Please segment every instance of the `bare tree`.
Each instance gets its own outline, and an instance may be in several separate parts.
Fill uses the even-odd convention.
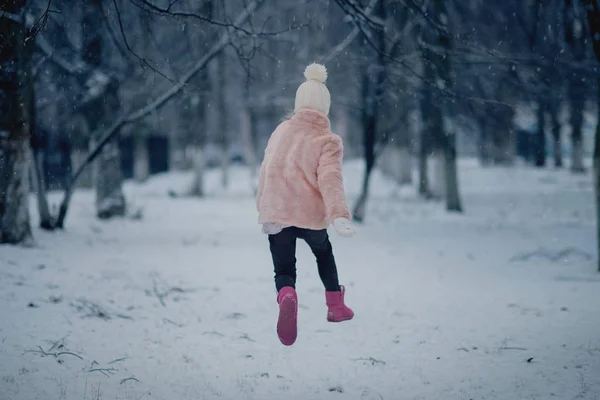
[[[388,90],[386,90],[382,105],[385,111],[381,113],[381,122],[385,147],[381,152],[378,164],[383,173],[388,176],[400,185],[412,184],[412,136],[410,122],[410,113],[416,105],[414,100],[408,93],[407,89],[412,84],[406,77],[398,76],[393,79],[388,78]],[[406,7],[396,7],[390,6],[389,11],[390,23],[398,27],[399,32],[395,34],[390,42],[390,57],[395,60],[411,49],[411,43],[404,38],[411,33],[410,12]],[[399,33],[406,32],[406,34]]]
[[[598,118],[595,135],[595,141],[593,161],[596,214],[597,242],[597,254],[598,270],[600,273],[600,76],[597,79],[597,110]],[[583,0],[587,16],[593,50],[597,60],[600,64],[600,9],[597,0]]]
[[[441,123],[441,116],[435,117],[433,114],[439,110],[439,108],[433,108],[434,103],[433,94],[433,89],[429,83],[434,76],[434,72],[431,63],[427,61],[427,56],[424,52],[423,57],[424,73],[426,81],[421,82],[421,91],[420,112],[422,124],[421,125],[419,155],[419,193],[426,198],[433,198],[429,174],[428,163],[429,155],[434,152],[434,147],[433,134],[435,127],[435,123]],[[421,51],[426,52],[424,48]]]
[[[458,185],[456,141],[454,132],[445,126],[450,116],[451,108],[449,104],[449,100],[441,89],[446,90],[452,88],[453,84],[451,65],[451,59],[452,39],[448,30],[449,15],[443,0],[432,0],[430,13],[439,23],[439,29],[428,29],[424,31],[422,49],[425,74],[426,96],[430,103],[423,106],[422,111],[425,107],[429,115],[427,119],[428,124],[427,128],[433,143],[433,150],[439,160],[437,167],[441,172],[438,181],[442,181],[443,193],[433,193],[445,197],[447,210],[461,212],[462,208]]]
[[[141,121],[132,125],[131,133],[133,140],[133,164],[134,169],[133,174],[136,181],[141,183],[146,181],[150,175],[150,156],[148,146],[148,133],[152,130],[150,121]],[[150,24],[151,22],[148,13],[141,11],[139,17],[140,33],[142,44],[142,53],[145,57],[150,51],[150,41],[151,31]]]
[[[229,151],[230,141],[227,124],[227,110],[225,102],[225,95],[227,82],[226,79],[226,56],[224,51],[216,58],[217,72],[215,92],[216,96],[216,106],[217,122],[216,127],[221,149],[221,163],[222,177],[221,181],[223,188],[227,188],[229,184]]]
[[[42,133],[39,124],[37,123],[35,101],[34,97],[35,91],[32,84],[31,89],[29,105],[31,124],[31,138],[30,142],[31,152],[31,164],[32,180],[37,201],[38,211],[40,218],[40,227],[47,230],[53,230],[54,226],[53,219],[49,209],[47,198],[44,165],[44,158],[43,149],[45,146],[46,139]]]
[[[536,115],[537,119],[537,129],[536,134],[534,160],[535,166],[540,167],[544,167],[546,164],[546,102],[540,99],[537,104],[537,111]]]
[[[546,142],[546,113],[547,103],[544,93],[539,93],[537,101],[537,128],[535,144],[534,159],[534,163],[536,167],[544,167],[546,164]],[[532,52],[535,52],[542,48],[544,43],[544,31],[547,26],[544,22],[543,17],[544,8],[542,0],[535,0],[532,6],[534,10],[533,14],[535,19],[534,31],[531,40]]]
[[[371,173],[375,165],[376,157],[375,148],[378,131],[378,120],[380,117],[380,103],[382,99],[386,65],[385,60],[385,32],[382,26],[374,32],[374,41],[373,45],[377,51],[376,62],[372,64],[368,64],[363,72],[362,91],[362,122],[365,170],[360,195],[356,202],[353,213],[354,219],[360,222],[365,218]],[[386,6],[384,0],[380,0],[373,15],[381,21],[386,21]]]
[[[583,160],[584,155],[583,138],[583,117],[585,109],[585,76],[577,71],[573,71],[568,80],[568,93],[570,112],[570,124],[572,129],[571,136],[572,145],[571,156],[571,170],[576,173],[585,171]],[[582,61],[585,56],[585,40],[584,24],[578,10],[579,7],[571,0],[565,0],[565,23],[566,41],[570,48],[572,55],[576,61]]]
[[[23,0],[11,0],[0,3],[0,68],[1,72],[0,77],[0,243],[20,243],[31,238],[28,197],[29,193],[29,145],[31,125],[30,105],[32,90],[32,79],[30,61],[30,49],[28,45],[28,31],[25,25],[24,13],[27,1]]]
[[[258,191],[257,184],[257,174],[258,170],[257,165],[256,138],[256,124],[254,111],[252,108],[251,100],[249,90],[249,83],[247,82],[242,83],[243,89],[243,102],[240,123],[240,129],[242,137],[244,149],[244,156],[246,164],[250,170],[251,186],[254,193]]]
[[[82,22],[83,51],[82,59],[93,69],[86,82],[86,93],[84,94],[82,111],[86,119],[88,129],[96,134],[91,138],[91,149],[95,146],[101,138],[97,134],[105,130],[109,123],[120,108],[119,95],[118,96],[119,82],[117,78],[102,70],[104,42],[102,22],[98,16],[101,12],[101,0],[87,0],[84,6]],[[94,173],[96,193],[96,213],[99,218],[105,219],[124,215],[126,210],[125,198],[121,187],[122,183],[121,160],[118,137],[117,135],[105,144],[94,166]]]
[[[208,67],[200,71],[196,80],[199,91],[192,96],[191,108],[194,110],[194,115],[190,117],[194,124],[191,128],[193,137],[192,145],[193,153],[193,177],[190,192],[191,196],[202,197],[205,195],[204,179],[205,169],[205,156],[204,152],[208,137],[207,109],[209,98],[209,93],[213,85],[210,84]],[[188,40],[191,44],[190,52],[195,55],[199,50],[205,52],[209,50],[207,44],[210,36],[211,30],[204,31],[199,37],[194,38],[192,31],[186,22],[186,32],[188,36]],[[209,18],[213,18],[214,11],[213,0],[201,1],[197,8],[197,12]]]
[[[99,139],[82,164],[74,173],[72,178],[65,191],[64,197],[61,203],[58,217],[56,220],[56,226],[62,228],[77,181],[85,169],[102,151],[104,147],[120,133],[121,129],[142,119],[155,112],[166,104],[184,89],[190,80],[207,67],[208,63],[224,50],[232,41],[231,31],[225,31],[214,43],[211,48],[184,73],[181,75],[180,79],[155,98],[144,106],[128,114],[122,115],[116,118],[112,124],[98,135]],[[238,16],[229,26],[240,28],[242,24],[246,23],[251,16],[264,2],[264,0],[254,0],[246,5],[244,9]]]
[[[555,167],[559,168],[563,166],[562,151],[561,126],[559,118],[560,106],[560,98],[552,98],[549,102],[548,110],[550,118],[551,128],[551,132],[553,140],[553,151],[554,163]]]

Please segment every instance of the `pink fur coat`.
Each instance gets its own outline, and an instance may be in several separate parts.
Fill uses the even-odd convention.
[[[260,171],[257,199],[257,206],[260,224],[277,223],[283,225],[318,230],[327,228],[336,218],[351,218],[346,202],[342,171],[343,148],[341,138],[331,132],[329,119],[323,114],[309,109],[300,109],[288,120],[280,124],[270,137]]]

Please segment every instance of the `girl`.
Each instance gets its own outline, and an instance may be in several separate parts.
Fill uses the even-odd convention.
[[[330,107],[330,94],[325,84],[327,73],[324,65],[310,64],[304,72],[306,81],[299,86],[296,93],[294,113],[290,119],[280,124],[270,137],[260,172],[257,199],[257,208],[259,212],[259,223],[263,225],[263,232],[268,234],[275,274],[275,283],[278,293],[279,315],[276,332],[283,345],[290,346],[295,342],[297,335],[297,321],[298,299],[295,289],[296,277],[296,239],[301,238],[308,244],[316,258],[319,274],[326,291],[327,319],[331,322],[339,322],[352,319],[355,313],[344,304],[345,287],[339,284],[334,256],[326,229],[331,223],[341,237],[349,237],[355,233],[350,220],[351,216],[347,207],[341,168],[343,153],[341,138],[331,132],[328,116]]]

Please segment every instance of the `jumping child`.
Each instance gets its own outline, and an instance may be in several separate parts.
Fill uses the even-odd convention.
[[[342,172],[343,147],[341,138],[331,131],[329,118],[330,94],[325,84],[327,72],[323,65],[311,64],[304,71],[305,80],[297,89],[294,114],[276,128],[270,137],[260,171],[257,199],[259,222],[263,227],[263,232],[268,235],[275,274],[275,283],[278,294],[279,314],[277,329],[278,336],[282,344],[289,346],[295,342],[297,335],[298,296],[295,290],[296,278],[296,239],[302,239],[308,244],[316,258],[320,278],[325,288],[326,304],[328,308],[327,321],[338,322],[352,319],[355,313],[344,304],[345,287],[339,284],[337,270],[332,248],[327,231],[328,226],[332,224],[339,235],[345,238],[354,235],[355,231],[350,220],[351,216],[346,203]]]

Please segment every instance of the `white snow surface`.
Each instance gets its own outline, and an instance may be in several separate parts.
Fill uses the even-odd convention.
[[[337,324],[327,322],[324,294],[312,256],[304,243],[298,245],[299,338],[293,347],[282,347],[275,334],[277,307],[268,242],[258,226],[248,171],[232,168],[230,190],[219,189],[219,172],[208,173],[208,198],[168,197],[167,191],[184,192],[192,177],[184,173],[157,176],[144,184],[127,183],[125,191],[131,207],[143,209],[142,220],[128,218],[103,222],[95,219],[93,193],[79,190],[74,197],[65,231],[50,233],[35,229],[36,247],[0,247],[0,400],[103,399],[493,399],[600,399],[600,275],[596,272],[594,195],[590,175],[576,176],[564,171],[524,168],[480,168],[474,160],[461,160],[459,170],[465,215],[446,214],[442,203],[421,201],[411,187],[398,188],[375,172],[366,221],[355,238],[341,239],[331,233],[341,281],[347,288],[347,303],[356,311],[355,320]],[[349,199],[355,198],[361,183],[362,163],[349,162],[344,169]]]

